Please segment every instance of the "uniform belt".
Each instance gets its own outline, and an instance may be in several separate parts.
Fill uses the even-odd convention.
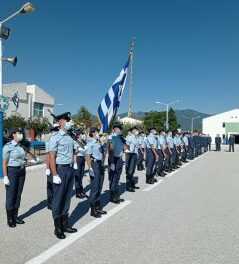
[[[64,167],[72,167],[72,164],[57,164],[57,166]]]
[[[25,166],[6,166],[9,168],[21,169],[25,168]]]

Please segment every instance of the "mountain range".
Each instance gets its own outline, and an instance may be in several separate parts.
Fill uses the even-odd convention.
[[[192,124],[192,118],[195,118],[193,122],[193,128],[197,130],[202,130],[202,119],[211,116],[210,114],[202,113],[195,110],[190,109],[187,109],[183,110],[175,110],[176,115],[178,124],[179,124],[182,130],[191,130]],[[133,113],[133,116],[134,118],[142,120],[144,117],[146,113],[141,111]],[[127,113],[122,113],[118,115],[121,117],[120,118],[126,117],[129,114]]]

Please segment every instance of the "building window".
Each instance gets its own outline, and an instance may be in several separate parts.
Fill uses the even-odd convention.
[[[34,106],[33,113],[34,117],[43,117],[43,104],[34,102]]]

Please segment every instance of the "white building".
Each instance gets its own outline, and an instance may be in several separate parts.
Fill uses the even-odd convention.
[[[230,136],[230,134],[234,134],[235,136],[236,143],[239,143],[239,109],[235,109],[230,111],[219,114],[214,115],[203,119],[203,133],[208,134],[210,134],[213,140],[213,142],[215,138],[218,133],[222,139]]]
[[[53,119],[50,114],[48,110],[53,111],[55,101],[53,97],[48,94],[42,89],[36,85],[29,85],[26,83],[13,83],[11,84],[7,84],[3,85],[3,95],[9,98],[9,107],[5,114],[7,117],[15,114],[19,114],[21,116],[26,119],[38,117],[47,118],[51,122],[53,122]],[[15,106],[12,101],[12,97],[17,91],[20,99],[19,107],[17,111]]]
[[[123,124],[127,124],[133,126],[139,126],[143,124],[143,121],[129,117],[125,117],[118,120]]]

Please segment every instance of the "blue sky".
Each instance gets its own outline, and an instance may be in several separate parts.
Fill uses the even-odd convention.
[[[214,113],[238,107],[239,103],[239,1],[235,0],[149,0],[145,1],[127,0],[66,0],[53,1],[33,0],[37,8],[35,13],[17,18],[8,24],[12,30],[10,39],[4,44],[4,56],[18,55],[19,62],[16,68],[5,64],[4,71],[4,82],[16,82],[20,81],[37,84],[55,97],[56,103],[65,105],[57,107],[57,112],[66,111],[76,112],[82,104],[88,107],[91,112],[96,113],[98,105],[126,61],[129,43],[132,36],[136,37],[134,73],[133,111],[146,111],[159,108],[154,101],[159,100],[166,102],[181,98],[181,103],[176,106],[181,109],[190,108],[209,113]],[[0,17],[3,18],[25,2],[21,0],[10,0],[1,2]],[[127,111],[127,91],[123,97],[120,112]]]

